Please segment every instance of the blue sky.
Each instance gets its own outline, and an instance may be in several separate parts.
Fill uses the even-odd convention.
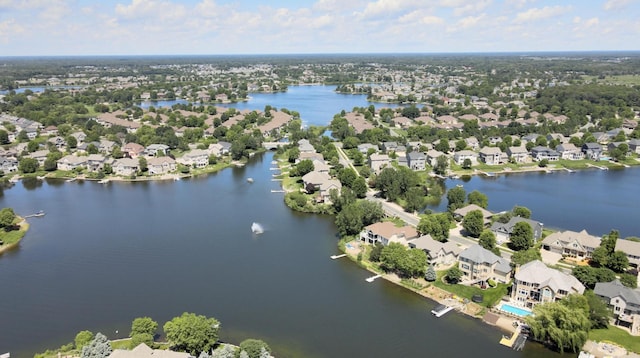
[[[382,53],[503,52],[640,50],[640,0],[570,0],[556,1],[534,0],[291,0],[57,0],[0,0],[0,56],[67,55],[230,54],[345,53]]]

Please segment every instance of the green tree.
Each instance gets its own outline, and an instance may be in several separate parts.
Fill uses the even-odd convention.
[[[299,148],[295,147],[290,149],[289,149],[287,158],[289,163],[295,163],[295,161],[299,158],[300,152]]]
[[[57,162],[55,159],[51,158],[47,158],[44,162],[44,163],[43,167],[45,171],[55,171],[57,168]]]
[[[425,274],[425,280],[429,282],[431,282],[436,281],[437,277],[437,275],[435,269],[433,265],[429,265]]]
[[[575,266],[572,271],[572,275],[577,279],[586,287],[592,290],[597,282],[609,282],[615,280],[615,273],[611,270],[607,268],[603,267],[596,268],[587,266]]]
[[[526,250],[514,252],[511,258],[511,265],[515,267],[520,266],[532,261],[537,260],[541,260],[541,256],[540,251],[533,247]]]
[[[471,236],[476,238],[480,236],[484,228],[483,217],[481,210],[473,210],[466,214],[463,219],[462,226],[467,233]]]
[[[620,281],[623,285],[634,289],[637,288],[637,279],[636,275],[625,273],[621,274],[620,275]]]
[[[475,190],[468,194],[467,199],[468,203],[470,204],[474,204],[486,209],[488,205],[488,197],[484,194],[476,190]]]
[[[447,207],[450,212],[452,212],[464,206],[466,196],[466,192],[464,188],[456,186],[448,191],[447,194],[448,205]]]
[[[16,220],[16,215],[13,210],[12,208],[4,208],[0,210],[0,228],[2,228],[6,231],[11,231],[9,230],[13,229],[15,218]]]
[[[366,195],[368,188],[366,182],[364,178],[360,176],[358,176],[354,181],[351,187],[354,193],[358,198],[362,198],[366,197]]]
[[[393,271],[404,277],[423,277],[426,272],[426,254],[424,251],[416,249],[407,249],[403,244],[393,242],[383,248],[380,256],[380,260],[383,268],[388,271]]]
[[[96,145],[92,143],[90,143],[87,147],[87,153],[90,154],[98,154],[99,151]]]
[[[463,162],[462,167],[464,169],[470,169],[472,166],[472,162],[469,158],[465,158]]]
[[[312,161],[308,159],[307,159],[300,161],[296,166],[297,175],[295,176],[303,176],[314,170],[314,165]]]
[[[271,351],[270,347],[264,341],[256,339],[246,339],[240,343],[240,348],[241,352],[246,352],[249,358],[262,358],[264,353],[265,352],[270,353]]]
[[[458,283],[461,279],[463,275],[463,272],[459,269],[457,265],[451,268],[446,272],[445,279],[450,283],[454,284]]]
[[[180,317],[175,317],[164,324],[163,328],[167,338],[172,347],[180,351],[184,351],[189,353],[195,355],[203,351],[210,351],[218,340],[218,336],[220,324],[215,318],[208,318],[204,316],[185,312]]]
[[[446,174],[447,169],[449,164],[449,161],[446,156],[442,155],[443,156],[439,156],[436,160],[436,164],[433,169],[436,174],[442,175]]]
[[[77,137],[72,136],[69,136],[65,138],[65,141],[68,147],[72,149],[78,148],[77,147],[78,142],[76,138]]]
[[[153,337],[155,335],[158,327],[158,323],[149,317],[138,317],[133,320],[132,323],[130,337],[131,337],[137,334],[149,334]]]
[[[154,340],[153,335],[146,333],[138,333],[133,335],[129,338],[131,338],[129,347],[132,349],[136,347],[142,343],[146,344],[148,346],[153,347],[154,343]]]
[[[87,330],[85,330],[80,332],[75,336],[74,343],[77,350],[82,351],[83,347],[89,344],[94,338],[94,334]]]
[[[478,244],[485,249],[490,251],[499,256],[500,256],[500,252],[497,246],[496,245],[496,238],[494,233],[490,230],[483,230],[479,237]]]
[[[381,243],[377,242],[373,245],[369,255],[369,260],[373,262],[379,262],[382,250],[384,247]]]
[[[34,173],[38,170],[39,165],[37,160],[32,158],[22,158],[19,162],[18,169],[23,173]]]
[[[147,161],[145,157],[140,156],[138,159],[139,167],[140,172],[144,172],[148,171],[148,165]]]
[[[531,217],[531,210],[526,207],[520,206],[515,206],[512,210],[513,215],[516,216],[528,219]]]
[[[510,236],[510,245],[513,250],[518,251],[522,251],[527,250],[534,245],[533,230],[530,224],[526,222],[519,222],[516,223]]]
[[[530,326],[532,333],[536,339],[556,348],[563,354],[566,349],[576,352],[581,349],[587,339],[591,323],[585,310],[573,307],[569,307],[565,299],[558,302],[547,303],[536,305],[533,309],[533,315],[527,316],[524,321]]]
[[[406,204],[404,209],[408,212],[413,212],[422,209],[425,205],[424,190],[419,187],[412,187],[408,189],[405,195]]]
[[[112,351],[111,345],[109,341],[106,336],[101,333],[97,333],[94,339],[82,348],[81,358],[104,358],[109,357]]]
[[[10,143],[9,140],[8,134],[6,130],[0,130],[0,144],[5,145]]]
[[[628,256],[622,251],[614,251],[608,258],[606,263],[606,267],[618,273],[624,272],[629,265]]]
[[[608,328],[609,321],[612,316],[612,311],[608,308],[606,304],[601,298],[594,294],[594,292],[589,290],[584,293],[584,297],[586,298],[588,305],[588,316],[591,323],[591,329]]]
[[[609,254],[608,250],[601,244],[602,245],[596,248],[595,248],[593,252],[589,261],[589,264],[595,267],[605,267],[607,264],[610,252]]]
[[[352,188],[353,183],[356,179],[358,176],[356,172],[352,169],[349,167],[340,170],[338,174],[338,178],[342,185],[347,187]]]
[[[419,223],[417,227],[417,231],[424,235],[429,234],[435,240],[443,242],[447,241],[449,236],[450,224],[451,224],[450,217],[448,213],[438,213],[436,214],[432,214],[426,215],[421,217]]]

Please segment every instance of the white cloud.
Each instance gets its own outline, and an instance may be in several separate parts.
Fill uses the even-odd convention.
[[[455,16],[462,16],[468,14],[474,14],[479,13],[483,11],[492,4],[492,0],[479,0],[467,4],[463,6],[457,7],[452,11]]]
[[[355,14],[362,18],[374,18],[386,15],[391,15],[413,10],[417,7],[425,5],[419,0],[377,0],[377,1],[369,3],[362,12],[358,12]]]
[[[477,25],[488,16],[484,13],[477,16],[469,16],[462,18],[456,22],[454,26],[447,29],[448,32],[453,32],[470,28],[477,26]]]
[[[546,6],[542,8],[532,8],[526,11],[518,13],[515,18],[514,22],[521,23],[545,19],[558,16],[563,14],[571,10],[570,6]]]
[[[0,22],[0,43],[8,44],[11,38],[16,35],[24,32],[24,28],[13,19],[10,19]]]
[[[624,9],[627,5],[631,3],[631,0],[607,0],[604,4],[603,6],[604,10],[619,10]]]
[[[399,23],[408,24],[416,24],[431,25],[440,24],[444,23],[444,19],[440,17],[432,15],[428,12],[421,9],[422,10],[416,10],[412,12],[402,16],[398,20]]]
[[[181,4],[176,4],[169,1],[143,0],[133,0],[129,5],[117,4],[115,8],[115,13],[125,18],[133,19],[150,18],[154,20],[170,20],[184,17],[186,13],[185,7]]]

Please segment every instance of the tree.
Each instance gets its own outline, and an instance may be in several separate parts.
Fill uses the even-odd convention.
[[[464,206],[466,196],[466,192],[464,188],[456,186],[455,188],[450,189],[447,193],[448,206],[447,207],[450,212],[452,212]]]
[[[524,321],[530,326],[531,331],[535,338],[557,349],[562,353],[567,349],[576,352],[581,349],[587,339],[591,323],[585,310],[569,306],[566,299],[561,300],[561,301],[536,305],[533,309],[533,315],[527,316]]]
[[[55,159],[51,158],[47,158],[44,162],[44,163],[43,167],[45,171],[55,171],[57,168],[57,162]]]
[[[516,223],[510,236],[510,245],[514,251],[520,251],[527,250],[533,246],[534,242],[533,234],[533,230],[530,224],[526,222],[520,222]]]
[[[5,231],[9,231],[13,228],[15,219],[16,219],[16,215],[13,210],[12,208],[4,208],[0,210],[0,228],[4,228]]]
[[[637,276],[631,274],[625,273],[621,274],[620,275],[620,281],[623,285],[633,289],[637,288]]]
[[[298,147],[294,147],[294,148],[289,149],[288,154],[288,162],[291,163],[295,163],[295,161],[299,158],[300,152],[299,148]]]
[[[468,203],[470,204],[474,204],[486,209],[488,205],[488,197],[484,194],[476,190],[475,190],[468,194],[467,199]]]
[[[537,260],[541,260],[541,256],[540,251],[534,248],[527,249],[529,250],[518,251],[513,254],[511,258],[511,264],[513,267],[520,266],[532,261]]]
[[[39,165],[37,160],[32,158],[22,158],[19,162],[19,164],[18,169],[23,173],[34,173],[38,170]]]
[[[72,149],[77,148],[78,141],[77,141],[76,137],[72,136],[69,136],[65,138],[65,142],[66,142],[68,147]]]
[[[148,171],[148,164],[146,158],[141,156],[138,160],[140,173],[141,172],[145,172]]]
[[[417,211],[421,209],[425,206],[424,191],[421,187],[412,187],[408,189],[405,195],[406,204],[405,209],[408,212],[412,212]]]
[[[296,166],[297,175],[295,176],[303,176],[314,170],[314,165],[312,161],[308,159],[307,159],[300,161]]]
[[[364,226],[369,225],[380,220],[385,215],[380,203],[367,201],[358,201],[349,204],[343,207],[336,217],[335,221],[338,231],[341,235],[354,235],[360,232]]]
[[[602,267],[606,266],[609,256],[609,254],[606,248],[607,247],[602,246],[602,242],[600,247],[595,248],[593,252],[589,261],[589,264],[595,267]]]
[[[613,252],[608,258],[606,263],[606,267],[618,273],[624,272],[629,265],[628,256],[622,251],[617,250]]]
[[[495,235],[492,231],[488,230],[483,230],[479,237],[478,244],[485,249],[491,251],[497,255],[500,256],[500,252],[496,245],[496,239]]]
[[[75,337],[74,341],[75,347],[76,349],[81,351],[82,350],[84,346],[88,345],[94,338],[94,334],[87,330],[86,330],[79,332]]]
[[[81,358],[104,358],[109,357],[112,351],[111,345],[109,341],[106,336],[101,333],[97,333],[94,339],[82,348]]]
[[[188,352],[193,356],[203,351],[210,351],[218,340],[218,335],[220,324],[215,318],[208,318],[204,316],[185,312],[180,317],[175,317],[164,324],[163,328],[168,341],[175,349]]]
[[[345,168],[344,168],[339,171],[338,178],[342,185],[347,187],[352,188],[353,183],[356,179],[358,176],[356,172],[352,169],[349,167]]]
[[[464,169],[470,169],[472,166],[472,162],[469,158],[465,158],[463,162],[462,167]]]
[[[454,284],[458,283],[461,279],[463,275],[463,272],[459,269],[457,265],[455,266],[454,266],[448,270],[445,276],[445,279],[450,283]]]
[[[521,206],[515,206],[512,210],[513,215],[516,216],[528,219],[531,217],[531,210],[525,207]]]
[[[231,345],[225,344],[223,344],[214,350],[211,355],[211,358],[236,358],[236,351],[237,349]]]
[[[148,346],[153,346],[154,340],[154,339],[153,335],[146,333],[138,333],[131,336],[130,347],[132,349],[136,347],[142,343],[146,344]]]
[[[443,242],[447,241],[449,235],[450,225],[451,224],[450,217],[448,213],[439,213],[437,214],[432,214],[426,215],[421,217],[420,221],[417,227],[417,231],[424,235],[429,234],[435,240]]]
[[[434,267],[432,266],[434,265],[429,265],[425,274],[425,280],[429,282],[432,282],[436,280],[437,279],[437,275]]]
[[[442,155],[436,159],[436,164],[433,169],[436,174],[442,175],[446,174],[447,169],[448,167],[449,161],[446,156]]]
[[[256,339],[246,339],[240,343],[240,350],[247,353],[249,358],[261,358],[263,350],[269,353],[271,352],[270,347],[264,341]]]
[[[87,153],[90,154],[98,154],[99,151],[97,146],[95,144],[91,143],[87,146]]]
[[[9,140],[8,134],[6,130],[0,130],[0,144],[4,145],[10,143]]]
[[[604,267],[597,268],[586,266],[575,266],[572,271],[572,275],[577,279],[586,287],[590,289],[594,289],[596,282],[609,282],[615,280],[615,273],[609,269]]]
[[[482,212],[479,210],[473,210],[466,214],[463,219],[462,224],[465,231],[471,236],[476,238],[480,236],[484,228],[484,224]]]
[[[364,198],[366,195],[368,188],[366,182],[364,178],[360,176],[358,176],[354,181],[351,186],[352,189],[358,198]]]
[[[607,328],[611,317],[612,316],[612,312],[607,306],[601,298],[595,295],[593,291],[586,291],[584,294],[588,304],[588,316],[591,323],[591,329]]]
[[[150,334],[151,336],[155,336],[158,326],[157,322],[149,317],[138,317],[133,320],[132,323],[130,337],[137,334]]]
[[[384,247],[381,243],[377,242],[373,245],[373,246],[369,255],[369,260],[373,262],[378,262],[380,261],[380,257],[382,250]]]
[[[409,249],[399,243],[393,242],[383,248],[380,256],[380,260],[385,270],[394,271],[401,276],[408,277],[421,277],[425,275],[426,271],[426,254],[423,250],[415,249]]]

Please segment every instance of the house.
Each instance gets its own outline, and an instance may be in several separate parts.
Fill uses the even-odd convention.
[[[458,209],[453,212],[454,220],[461,221],[468,213],[472,211],[477,210],[481,211],[483,216],[483,220],[485,225],[491,222],[491,218],[493,215],[493,213],[475,204],[470,204],[466,206]]]
[[[101,139],[98,146],[98,150],[102,153],[107,154],[111,153],[116,146],[116,143],[113,141],[102,139]]]
[[[628,259],[629,264],[637,268],[640,267],[640,242],[622,239],[616,240],[615,251],[621,251],[625,253]]]
[[[633,139],[629,140],[628,144],[630,152],[640,155],[640,139]]]
[[[141,343],[132,350],[124,349],[114,349],[108,357],[111,358],[194,358],[188,353],[180,352],[176,352],[168,350],[161,350],[157,349],[155,350],[149,347],[145,343]]]
[[[470,137],[465,139],[465,144],[466,142],[467,147],[474,151],[479,149],[480,145],[480,144],[477,138],[475,137]]]
[[[172,158],[167,156],[162,156],[158,157],[154,157],[147,159],[147,164],[149,175],[164,174],[175,171],[177,169],[177,165],[176,161]]]
[[[472,165],[476,165],[477,164],[478,156],[474,151],[468,150],[460,150],[462,151],[455,152],[453,155],[454,160],[457,165],[463,165],[465,160],[468,159],[470,160]]]
[[[65,139],[59,136],[55,136],[48,139],[47,142],[52,144],[53,145],[57,148],[60,149],[66,146],[66,142]]]
[[[48,154],[49,154],[49,150],[44,149],[46,150],[39,150],[29,154],[28,157],[37,160],[39,166],[43,166]]]
[[[372,149],[374,153],[379,151],[378,147],[375,145],[368,143],[362,143],[364,144],[359,144],[357,147],[358,151],[364,155],[368,155],[370,149],[371,150]]]
[[[168,154],[169,154],[169,146],[164,144],[151,144],[145,148],[144,154],[151,157],[158,156],[164,156]]]
[[[577,259],[582,260],[590,258],[593,251],[600,246],[601,238],[588,234],[586,230],[582,230],[581,232],[567,231],[561,231],[548,235],[542,242],[542,247],[546,250]]]
[[[386,167],[390,166],[390,159],[388,155],[386,154],[377,154],[375,153],[370,155],[369,160],[369,165],[374,173],[378,174]]]
[[[540,135],[535,133],[531,133],[522,137],[522,141],[525,143],[535,143],[537,139]]]
[[[316,152],[315,148],[310,143],[307,139],[302,139],[298,141],[298,148],[300,152],[300,153],[315,152]]]
[[[481,161],[488,165],[496,165],[501,164],[502,152],[499,147],[483,147],[479,152],[479,157]]]
[[[507,148],[507,154],[512,161],[516,163],[522,163],[526,162],[529,157],[529,153],[528,152],[524,146],[519,146],[517,147],[513,146]]]
[[[573,160],[580,160],[584,158],[584,154],[581,149],[577,148],[574,144],[570,143],[566,143],[564,144],[560,144],[556,146],[556,150],[560,155],[560,159]]]
[[[560,154],[556,151],[546,147],[540,146],[536,146],[531,149],[531,154],[532,158],[536,161],[545,160],[545,159],[549,161],[555,161],[559,160],[560,156]]]
[[[439,157],[445,156],[446,158],[446,154],[437,150],[433,149],[432,149],[428,151],[427,151],[426,155],[427,157],[426,161],[430,166],[434,167],[437,165],[437,161]]]
[[[387,142],[383,142],[381,146],[383,151],[386,153],[389,153],[393,151],[396,151],[398,144],[397,142],[389,141]]]
[[[543,224],[537,221],[524,218],[520,217],[512,217],[507,223],[503,223],[497,222],[493,223],[490,229],[496,236],[496,240],[500,245],[504,242],[510,241],[510,237],[516,224],[520,222],[525,222],[531,226],[533,233],[534,240],[537,241],[542,237]]]
[[[574,277],[557,270],[548,267],[538,259],[527,263],[516,269],[511,295],[511,300],[521,306],[531,308],[536,305],[541,303],[554,302],[574,293],[582,294],[586,288]]]
[[[430,235],[423,235],[408,242],[409,247],[411,248],[423,250],[427,255],[427,263],[436,266],[449,266],[456,262],[461,251],[463,250],[451,241],[444,242],[444,243],[433,239]]]
[[[331,180],[331,176],[328,173],[312,171],[302,176],[303,186],[305,190],[309,193],[315,192],[315,191],[319,190],[321,185],[327,181]]]
[[[86,138],[86,134],[83,132],[75,132],[71,134],[76,140],[78,144],[84,142],[84,141]]]
[[[98,171],[103,169],[106,162],[106,158],[104,155],[100,154],[92,154],[86,157],[87,161],[87,169],[90,171],[94,171],[92,172]]]
[[[389,243],[396,242],[408,247],[408,241],[415,239],[419,236],[416,229],[410,226],[396,227],[394,223],[390,222],[378,222],[365,227],[360,234],[360,238],[361,240],[371,244],[380,243],[385,246],[389,245]]]
[[[413,151],[406,154],[407,164],[407,166],[411,169],[415,171],[421,171],[425,170],[426,156],[424,153],[415,151]]]
[[[132,158],[136,158],[144,153],[145,147],[137,143],[130,142],[125,144],[122,148],[122,152],[126,154],[128,157]]]
[[[14,157],[0,157],[0,170],[4,173],[16,172],[18,169],[18,164],[19,164],[18,160]]]
[[[336,190],[338,194],[340,194],[342,186],[341,182],[339,180],[331,179],[325,181],[320,184],[319,189],[319,200],[324,203],[331,203],[331,197],[330,195],[332,190]]]
[[[499,256],[475,243],[463,251],[459,255],[459,269],[463,272],[462,283],[469,285],[485,282],[489,280],[506,283],[511,279],[511,270],[510,262],[506,259]]]
[[[599,282],[595,284],[594,290],[594,294],[604,300],[608,306],[612,309],[617,325],[624,326],[631,329],[631,332],[638,332],[638,324],[640,324],[640,290],[630,288],[625,286],[617,279],[610,282]]]
[[[57,161],[57,169],[62,170],[70,171],[81,167],[85,167],[87,164],[87,157],[80,157],[73,155],[68,155],[63,157]]]
[[[139,161],[135,159],[129,158],[120,158],[122,159],[117,159],[113,162],[112,167],[113,171],[116,175],[129,176],[134,175],[138,172],[139,166]]]
[[[194,168],[202,168],[206,167],[209,163],[209,152],[205,150],[199,149],[195,149],[191,151],[186,153],[181,157],[177,159],[177,162],[184,165],[188,165]]]
[[[581,149],[584,154],[585,158],[598,161],[602,155],[603,151],[602,146],[598,143],[586,143],[582,145]]]
[[[624,142],[612,142],[607,145],[607,149],[610,154],[613,150],[620,148],[620,146],[623,144],[627,144]],[[627,152],[623,153],[625,154],[625,155],[629,153]],[[628,145],[627,147],[627,151],[629,149]]]
[[[331,167],[330,165],[326,164],[324,160],[317,158],[313,158],[312,161],[314,167],[313,171],[319,172],[323,172],[329,174]]]

